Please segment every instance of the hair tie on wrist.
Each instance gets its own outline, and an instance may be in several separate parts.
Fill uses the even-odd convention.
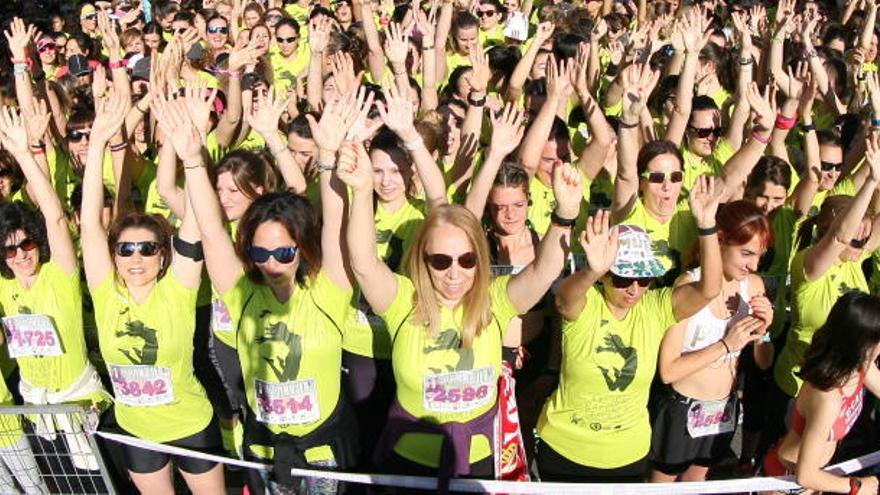
[[[716,234],[718,230],[716,224],[715,226],[708,228],[699,228],[698,226],[698,235],[701,236],[708,236]]]

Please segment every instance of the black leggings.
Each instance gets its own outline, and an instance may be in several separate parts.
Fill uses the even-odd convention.
[[[571,461],[554,450],[545,442],[539,442],[536,459],[540,476],[542,481],[582,483],[586,482],[601,483],[635,483],[644,481],[647,470],[647,456],[633,463],[616,468],[604,469],[585,466]]]
[[[214,468],[218,464],[215,462],[158,452],[127,445],[123,445],[123,453],[127,469],[135,473],[144,474],[154,473],[160,470],[173,460],[178,469],[189,474],[202,474]],[[205,429],[192,435],[176,440],[168,442],[163,442],[164,444],[198,451],[207,454],[224,455],[218,422],[215,415]]]

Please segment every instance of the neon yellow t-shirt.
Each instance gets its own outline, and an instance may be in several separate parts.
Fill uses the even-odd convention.
[[[381,316],[388,328],[392,342],[392,365],[397,386],[396,397],[403,409],[423,421],[440,424],[451,422],[467,422],[489,411],[496,404],[497,380],[500,372],[502,336],[510,321],[518,315],[507,293],[508,276],[495,278],[490,285],[492,322],[474,337],[471,349],[461,349],[461,322],[464,310],[460,306],[453,310],[441,306],[441,330],[439,335],[432,337],[426,327],[411,320],[415,290],[410,279],[397,274],[397,293],[391,305]],[[442,440],[438,434],[407,433],[402,436],[394,448],[395,452],[405,458],[430,467],[438,467]],[[476,435],[471,437],[469,460],[472,464],[491,455],[492,449],[486,436]]]
[[[274,47],[270,55],[270,61],[273,73],[272,85],[277,91],[281,91],[280,95],[285,95],[289,88],[296,85],[297,76],[307,69],[310,61],[310,50],[308,44],[300,41],[295,54],[293,60],[288,60],[283,57],[277,47]]]
[[[641,199],[638,199],[627,218],[620,222],[620,224],[636,225],[644,229],[651,236],[653,250],[658,259],[668,270],[666,274],[656,282],[660,286],[670,286],[681,271],[682,267],[682,257],[694,244],[698,238],[696,223],[691,212],[687,201],[679,201],[670,222],[662,223],[652,216],[644,205]]]
[[[504,26],[503,23],[499,23],[495,28],[487,31],[480,28],[478,36],[480,44],[483,49],[487,49],[493,46],[505,46]]]
[[[699,176],[706,175],[717,176],[721,174],[721,170],[727,162],[736,152],[725,138],[718,140],[710,156],[704,159],[696,155],[683,146],[681,152],[684,159],[684,183],[681,192],[682,196],[686,196]]]
[[[795,373],[799,370],[805,354],[816,330],[824,324],[831,308],[840,296],[852,290],[868,291],[867,282],[861,268],[861,263],[868,255],[866,254],[854,262],[835,263],[824,274],[812,281],[807,281],[804,269],[804,264],[807,248],[796,254],[791,264],[792,306],[792,323],[787,339],[774,368],[774,375],[777,385],[787,394],[792,397],[796,396],[803,382]]]
[[[114,275],[110,275],[92,292],[101,352],[108,367],[114,391],[116,417],[120,426],[135,436],[157,442],[168,442],[192,435],[205,429],[213,417],[213,410],[203,387],[194,374],[193,362],[196,300],[197,289],[183,286],[170,268],[153,288],[146,301],[141,304],[136,303],[125,288],[117,284]]]
[[[630,464],[644,457],[650,448],[651,428],[647,404],[661,342],[666,330],[675,323],[672,307],[672,288],[649,290],[622,320],[617,320],[608,308],[599,289],[591,286],[586,295],[586,305],[575,321],[564,321],[562,327],[562,359],[559,385],[546,403],[538,420],[537,430],[542,440],[568,459],[581,465],[604,469],[611,469]]]

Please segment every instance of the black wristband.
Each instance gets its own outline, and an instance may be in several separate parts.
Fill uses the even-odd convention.
[[[807,132],[816,131],[816,126],[813,124],[803,124],[802,123],[801,128],[803,132]]]
[[[205,258],[201,241],[193,243],[184,240],[177,236],[173,236],[172,245],[177,253],[194,261],[201,261]]]
[[[716,234],[718,230],[717,225],[709,228],[699,228],[698,226],[698,232],[699,236],[708,236]]]
[[[481,107],[485,105],[486,101],[486,95],[485,95],[480,98],[474,98],[472,94],[469,94],[467,98],[467,103],[471,106],[477,107]]]
[[[638,127],[640,122],[638,120],[634,123],[627,123],[621,118],[619,118],[618,121],[619,127],[622,128],[626,129],[630,129]]]
[[[567,228],[574,227],[576,222],[577,218],[568,219],[558,216],[554,210],[551,214],[551,223],[558,226]]]
[[[610,77],[616,77],[619,72],[619,66],[615,64],[611,63],[610,63],[606,66],[605,75],[605,76]]]

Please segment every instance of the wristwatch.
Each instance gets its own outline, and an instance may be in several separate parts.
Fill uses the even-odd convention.
[[[471,92],[468,96],[467,101],[470,106],[481,107],[485,105],[486,99],[485,93],[481,98],[474,98]]]

